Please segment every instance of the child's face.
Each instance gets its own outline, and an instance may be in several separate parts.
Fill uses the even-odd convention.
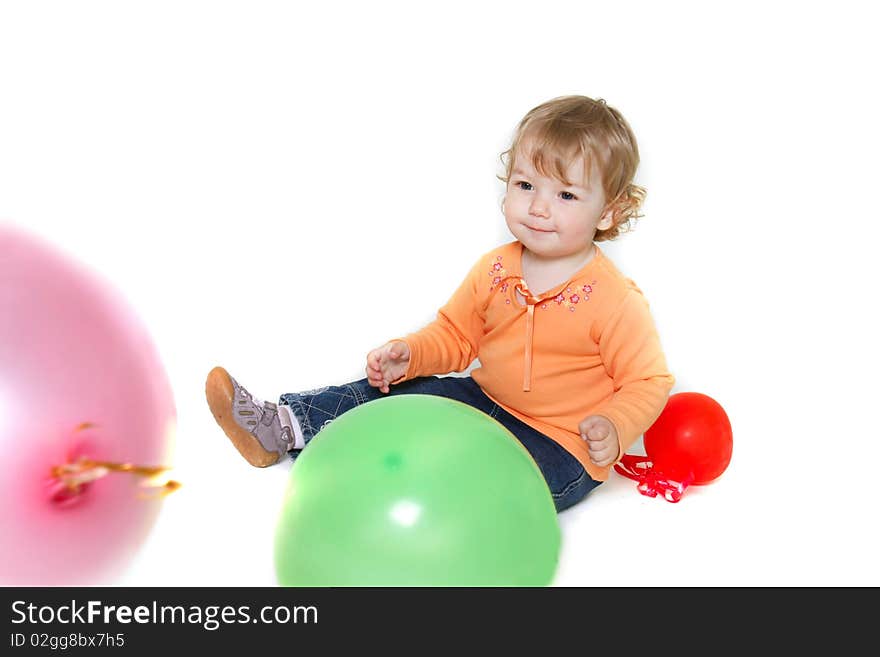
[[[531,252],[542,257],[585,257],[590,252],[596,229],[608,229],[612,223],[610,211],[605,212],[606,200],[599,171],[594,156],[590,176],[586,176],[584,159],[578,158],[567,167],[566,178],[573,183],[567,186],[560,180],[540,175],[532,165],[528,144],[515,152],[514,167],[508,182],[503,208],[507,225],[513,235]]]

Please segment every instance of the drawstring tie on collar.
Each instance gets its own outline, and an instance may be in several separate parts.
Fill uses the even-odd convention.
[[[555,294],[548,294],[540,297],[536,296],[530,291],[524,278],[512,275],[496,279],[493,285],[494,292],[502,291],[502,293],[509,289],[507,284],[512,282],[514,291],[513,295],[516,302],[516,291],[524,298],[526,305],[526,331],[524,348],[523,391],[528,392],[531,388],[531,382],[534,323],[534,312],[537,305],[555,297]]]
[[[524,368],[523,391],[530,391],[531,374],[532,364],[532,352],[534,325],[534,314],[535,306],[543,300],[533,295],[528,288],[524,279],[520,277],[514,288],[524,297],[526,304],[526,333],[524,349]]]

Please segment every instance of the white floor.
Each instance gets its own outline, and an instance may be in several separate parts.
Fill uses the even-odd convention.
[[[869,474],[854,469],[835,478],[809,475],[810,462],[798,457],[774,459],[763,465],[752,459],[747,443],[755,439],[744,429],[736,435],[734,457],[728,470],[710,485],[689,488],[677,505],[638,494],[635,482],[616,474],[582,503],[559,515],[563,539],[554,586],[877,586],[880,582],[876,517]],[[157,525],[131,566],[115,583],[139,586],[275,586],[274,559],[274,532],[290,470],[287,463],[263,470],[249,467],[216,428],[208,412],[196,403],[188,430],[197,436],[198,449],[184,450],[177,474],[185,486],[168,498]]]
[[[875,93],[876,30],[859,3],[835,3],[834,10],[778,3],[576,3],[551,1],[542,3],[465,3],[399,11],[381,2],[301,9],[288,3],[153,2],[145,9],[129,3],[2,3],[0,14],[0,219],[38,232],[112,280],[144,320],[162,356],[177,402],[178,424],[173,466],[183,488],[170,496],[142,548],[113,585],[274,585],[273,536],[289,466],[260,471],[245,465],[220,434],[204,402],[203,382],[210,367],[223,364],[262,398],[359,377],[366,351],[431,319],[479,254],[510,238],[500,214],[499,156],[523,113],[552,96],[574,93],[603,98],[623,112],[638,136],[642,161],[635,181],[649,189],[644,216],[635,231],[603,249],[642,287],[652,307],[677,388],[710,394],[726,408],[734,429],[734,456],[727,473],[711,485],[689,489],[678,505],[639,495],[633,481],[616,476],[583,503],[559,516],[564,539],[554,585],[880,585],[876,466],[880,459],[877,401],[878,214],[874,200],[880,107]]]
[[[863,525],[869,517],[863,510],[850,519],[841,518],[824,504],[811,513],[805,501],[791,518],[792,506],[773,502],[771,493],[749,495],[743,485],[738,496],[735,472],[728,472],[728,477],[702,489],[691,489],[677,505],[639,495],[627,479],[614,478],[585,503],[559,516],[564,538],[554,586],[876,586],[880,580],[876,558],[878,544],[874,529]],[[228,481],[222,481],[223,469],[216,468],[217,486],[200,494],[193,485],[181,490],[172,498],[140,556],[118,583],[122,585],[274,586],[273,535],[278,516],[272,507],[286,485],[285,467],[271,472],[227,472]]]

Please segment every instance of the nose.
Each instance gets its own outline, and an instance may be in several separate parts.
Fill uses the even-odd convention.
[[[549,217],[549,205],[541,196],[536,194],[532,200],[529,209],[529,214],[536,217],[545,218],[545,219]]]

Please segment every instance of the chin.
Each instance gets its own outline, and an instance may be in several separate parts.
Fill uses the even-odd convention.
[[[544,244],[537,243],[533,240],[524,239],[526,240],[520,240],[526,249],[535,255],[544,258],[556,257],[559,255],[556,249]]]

